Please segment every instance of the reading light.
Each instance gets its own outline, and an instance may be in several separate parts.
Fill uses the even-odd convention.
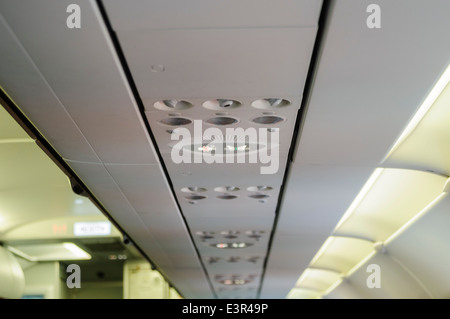
[[[239,242],[234,242],[230,243],[220,243],[212,244],[211,246],[221,249],[232,248],[230,249],[235,249],[244,248],[252,245],[251,243]]]

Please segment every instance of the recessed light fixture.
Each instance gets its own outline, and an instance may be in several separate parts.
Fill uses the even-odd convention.
[[[181,117],[169,117],[171,118],[166,118],[159,121],[160,124],[171,126],[179,126],[188,125],[192,123],[193,122],[189,119]]]
[[[265,116],[258,117],[253,119],[252,121],[257,124],[268,125],[270,125],[278,123],[283,121],[285,120],[281,117],[273,115],[263,115]]]
[[[240,189],[239,187],[233,186],[220,186],[222,187],[218,187],[214,188],[214,191],[224,193],[228,192],[232,192],[239,191]]]
[[[208,197],[201,195],[187,195],[189,196],[185,196],[185,200],[186,199],[190,201],[195,201],[202,200]]]
[[[219,243],[211,244],[211,246],[221,249],[236,249],[248,247],[253,245],[251,243],[239,242],[235,242],[227,243],[221,242],[223,243]]]
[[[268,191],[272,190],[272,187],[264,185],[260,185],[262,186],[252,186],[247,188],[247,191],[253,192],[264,191]]]
[[[183,100],[179,100],[171,99],[169,100],[164,100],[154,103],[154,107],[160,110],[167,111],[173,111],[174,109],[179,110],[181,110],[189,108],[193,106],[190,102]]]
[[[92,256],[75,244],[70,242],[64,242],[62,243],[31,244],[8,246],[8,249],[13,253],[32,262],[47,261],[79,260],[90,260]]]
[[[223,194],[225,195],[220,195],[216,197],[223,200],[230,200],[238,198],[238,196],[237,195],[227,194]]]
[[[263,194],[252,194],[254,195],[249,195],[250,198],[257,199],[265,199],[269,197],[269,195]]]
[[[386,157],[389,157],[397,148],[411,133],[421,121],[425,116],[435,102],[450,82],[450,65],[448,65],[443,73],[433,88],[406,127],[391,149],[389,153]]]
[[[183,192],[190,193],[194,193],[205,192],[208,190],[206,188],[195,186],[191,187],[185,187],[180,190]]]
[[[220,116],[212,118],[206,120],[207,123],[220,126],[231,125],[239,122],[238,121],[236,118],[235,118],[227,116]]]
[[[217,248],[222,249],[229,248],[229,244],[227,243],[218,243],[211,245]]]
[[[226,285],[243,285],[248,283],[251,281],[240,279],[223,279],[225,280],[220,280],[219,283]]]

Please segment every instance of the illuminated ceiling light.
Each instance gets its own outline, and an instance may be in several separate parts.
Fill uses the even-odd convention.
[[[54,261],[77,260],[87,260],[91,259],[91,255],[73,243],[67,242],[62,243],[38,244],[28,244],[20,245],[8,246],[8,249],[13,253],[17,255],[30,261],[36,262],[41,261]]]
[[[287,100],[279,98],[268,98],[266,99],[259,99],[252,102],[252,107],[259,109],[266,109],[282,107],[289,105],[291,103]]]
[[[253,119],[252,121],[255,123],[260,124],[264,124],[269,125],[278,123],[283,121],[285,120],[281,117],[272,115],[266,115],[264,116],[258,117]]]
[[[251,243],[237,242],[234,242],[230,243],[220,243],[212,244],[211,246],[221,249],[235,249],[244,248],[252,245]]]
[[[450,65],[448,65],[444,72],[439,79],[420,107],[397,140],[389,153],[386,157],[388,157],[410,134],[424,117],[427,113],[436,100],[440,95],[443,91],[446,86],[450,83]]]
[[[215,246],[217,248],[222,249],[229,248],[229,244],[227,243],[219,243],[212,245]]]
[[[450,82],[440,94],[420,121],[415,125],[414,129],[405,136],[389,153],[388,157],[384,160],[383,165],[389,167],[407,167],[427,171],[431,171],[450,176],[450,147],[448,147],[450,143],[450,125],[448,125],[450,118]]]
[[[358,194],[336,226],[336,228],[340,227],[340,225],[346,221],[348,217],[352,214],[354,210],[359,204],[364,197],[371,188],[375,182],[381,174],[383,170],[382,168],[377,168],[372,174],[361,190]]]
[[[163,119],[158,122],[161,124],[171,126],[179,126],[191,124],[192,122],[191,120],[186,118],[180,117],[171,117],[169,118]]]
[[[297,288],[293,288],[289,293],[287,296],[288,299],[315,299],[319,298],[321,294],[320,292],[313,289]]]
[[[84,202],[84,200],[79,198],[75,199],[74,203],[78,205],[85,203]]]
[[[160,110],[169,111],[173,111],[174,109],[181,110],[187,109],[193,106],[190,102],[182,100],[168,99],[170,100],[164,100],[154,103],[154,107]]]
[[[439,159],[448,159],[442,152],[448,148],[448,141],[442,138],[434,148],[429,148],[430,142],[437,132],[445,134],[449,115],[448,106],[450,99],[450,64],[424,101],[419,109],[395,143],[383,162],[389,164],[407,163],[416,168],[420,168],[424,170],[417,170],[382,168],[377,168],[371,176],[340,220],[333,233],[335,235],[363,237],[376,241],[376,245],[365,244],[359,243],[353,237],[353,243],[345,245],[336,243],[338,237],[329,237],[319,250],[310,265],[314,267],[333,267],[343,272],[345,276],[350,276],[374,255],[378,246],[384,247],[438,203],[446,196],[449,190],[450,180],[445,176],[425,171],[431,168],[448,173],[448,164],[443,165],[434,159],[433,151],[439,154]],[[339,283],[329,287],[322,295],[331,292]],[[308,277],[309,271],[305,271],[300,278],[304,279]]]
[[[318,291],[323,293],[327,291],[330,287],[334,287],[342,281],[342,277],[340,273],[330,270],[325,269],[307,268],[294,287],[298,288],[309,289]]]
[[[238,237],[239,233],[238,231],[222,231],[221,234],[222,234],[224,238],[230,239],[234,239]]]
[[[197,151],[199,151],[205,153],[210,153],[214,151],[216,151],[216,146],[214,144],[208,143],[210,144],[206,144],[197,147]]]
[[[71,243],[65,242],[67,243],[63,243],[64,248],[65,248],[71,252],[73,253],[73,255],[81,259],[91,259],[91,256],[79,247],[73,243]]]
[[[330,236],[325,243],[322,248],[316,255],[310,263],[310,267],[316,268],[333,270],[342,274],[347,274],[356,264],[374,251],[374,242],[369,241],[357,238],[347,237],[342,237]]]
[[[251,280],[239,279],[224,279],[222,280],[218,280],[218,282],[224,285],[231,286],[237,285],[237,286],[246,284],[250,282],[251,282]]]
[[[426,206],[418,213],[414,216],[383,242],[386,246],[388,244],[399,235],[412,224],[421,217],[445,197],[448,196],[446,192],[445,192],[439,195],[430,203]]]
[[[367,184],[369,187],[359,194],[357,198],[346,213],[335,229],[334,234],[341,235],[349,235],[357,237],[366,238],[378,242],[383,242],[400,228],[407,224],[421,211],[436,199],[443,191],[447,178],[433,173],[414,170],[402,169],[379,169],[372,177]]]

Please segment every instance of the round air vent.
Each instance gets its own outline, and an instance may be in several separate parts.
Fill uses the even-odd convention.
[[[212,118],[211,118],[205,121],[208,123],[213,125],[222,126],[231,125],[239,122],[238,121],[238,120],[232,117],[224,116],[220,116]]]
[[[238,198],[238,196],[237,195],[227,194],[223,194],[225,195],[220,195],[216,197],[223,200],[230,200]]]
[[[188,195],[190,196],[186,196],[185,198],[190,201],[195,201],[202,200],[208,197],[200,195]]]
[[[281,117],[273,115],[263,115],[265,116],[258,117],[253,119],[252,121],[255,123],[265,125],[270,125],[278,123],[283,121],[285,120]]]
[[[265,199],[269,197],[269,195],[263,194],[252,194],[254,195],[249,195],[250,198],[259,199]]]
[[[217,192],[221,192],[223,193],[239,191],[240,189],[239,187],[233,186],[223,186],[221,187],[217,187],[213,189]]]
[[[291,103],[287,100],[279,98],[267,98],[265,99],[259,99],[252,102],[252,107],[259,109],[266,109],[277,108],[287,106]]]
[[[238,231],[222,231],[221,234],[222,234],[224,238],[229,239],[234,239],[238,237],[239,233]]]
[[[191,124],[192,122],[191,120],[186,118],[180,117],[171,117],[169,118],[163,119],[158,122],[161,124],[171,126],[179,126]]]
[[[189,193],[193,193],[206,192],[207,190],[206,188],[194,186],[192,187],[185,187],[181,189],[182,192]]]
[[[211,110],[215,110],[230,109],[240,107],[242,104],[238,101],[230,99],[216,99],[214,100],[210,100],[206,101],[203,103],[203,107],[204,107]]]
[[[167,111],[173,111],[174,109],[178,110],[182,110],[187,109],[193,106],[190,102],[182,100],[178,100],[172,99],[170,100],[164,100],[154,103],[154,107],[157,109]]]

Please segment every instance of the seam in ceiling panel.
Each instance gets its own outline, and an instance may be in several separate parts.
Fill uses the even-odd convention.
[[[273,230],[270,236],[267,256],[264,261],[264,266],[263,281],[267,267],[274,238],[275,233],[277,229],[278,220],[283,200],[284,190],[287,180],[290,176],[289,172],[297,150],[308,108],[310,96],[313,89],[314,81],[318,66],[321,52],[323,48],[329,15],[332,9],[331,0],[323,0],[322,6],[318,23],[318,28],[317,33],[306,80],[302,96],[301,106],[297,114],[293,136],[289,150],[288,162],[286,168],[277,204],[276,213]],[[258,291],[258,297],[260,297],[264,282],[262,281]]]
[[[231,22],[218,28],[178,28],[172,29],[149,27],[150,21],[137,22],[139,29],[125,28],[120,24],[122,16],[140,16],[137,12],[119,2],[104,2],[97,0],[125,70],[147,128],[156,148],[171,189],[216,298],[259,298],[272,237],[286,173],[299,121],[299,110],[307,74],[311,72],[310,61],[316,41],[317,22],[305,26],[299,19],[297,27],[267,27],[262,23],[247,29]],[[279,169],[275,174],[265,175],[260,173],[260,164],[244,163],[238,165],[213,163],[174,164],[171,156],[174,146],[170,135],[179,128],[186,128],[193,134],[200,121],[202,129],[214,130],[213,137],[204,136],[188,146],[193,155],[199,147],[202,155],[206,148],[220,147],[222,141],[229,141],[227,129],[264,129],[268,134],[279,133]],[[307,11],[318,20],[320,11],[316,8],[318,2],[304,1],[298,6]],[[279,44],[281,49],[275,52],[266,49],[266,42]],[[212,17],[218,14],[212,4],[208,13]],[[184,50],[170,50],[181,45]],[[158,59],[166,61],[158,65]],[[238,79],[243,79],[240,86]]]
[[[96,0],[97,5],[105,24],[114,47],[131,89],[133,95],[141,113],[142,119],[151,139],[156,151],[160,164],[165,176],[173,197],[183,220],[188,233],[191,239],[192,244],[195,249],[199,261],[202,266],[203,271],[208,281],[208,283],[211,288],[211,292],[216,299],[217,297],[209,276],[192,237],[192,234],[186,221],[181,209],[177,198],[173,189],[173,186],[160,152],[154,136],[145,115],[145,108],[143,104],[138,91],[131,72],[120,44],[118,37],[113,29],[106,10],[103,4],[102,0]]]

